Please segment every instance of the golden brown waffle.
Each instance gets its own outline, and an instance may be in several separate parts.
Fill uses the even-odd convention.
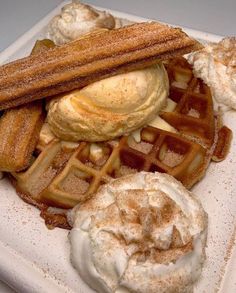
[[[57,141],[51,142],[37,158],[33,165],[26,172],[14,174],[19,189],[33,197],[37,201],[45,203],[49,205],[64,208],[70,208],[81,202],[87,200],[91,195],[95,193],[100,185],[109,182],[112,178],[116,178],[125,175],[143,170],[152,172],[156,171],[168,173],[183,182],[185,186],[190,187],[203,176],[208,160],[206,157],[206,151],[201,145],[197,144],[175,134],[152,127],[146,127],[141,132],[141,142],[137,143],[132,136],[124,137],[119,140],[106,142],[98,144],[82,142],[76,149],[69,149],[63,142]],[[94,155],[93,148],[96,148],[96,155]]]
[[[214,152],[211,160],[218,161],[218,162],[224,160],[229,150],[232,137],[232,131],[222,124],[221,117],[216,115],[214,112],[212,96],[210,89],[201,79],[194,77],[191,65],[182,57],[178,57],[168,61],[165,65],[167,70],[170,84],[170,93],[169,98],[178,104],[172,112],[162,112],[160,115],[163,119],[179,131],[183,136],[187,137],[191,140],[195,141],[204,146],[210,153]]]
[[[209,87],[203,83],[203,81],[194,77],[191,67],[184,58],[177,58],[170,61],[166,66],[168,73],[170,85],[170,94],[169,98],[176,102],[177,105],[173,112],[163,112],[160,116],[171,125],[183,134],[191,138],[195,138],[200,143],[207,147],[213,146],[215,135],[215,121],[213,109],[213,103],[211,93]]]
[[[101,143],[94,143],[82,142],[77,146],[56,140],[52,141],[45,147],[41,148],[40,154],[35,156],[35,161],[27,171],[18,173],[13,173],[14,181],[17,189],[25,200],[36,205],[42,210],[42,214],[49,226],[69,227],[60,210],[47,207],[70,208],[92,196],[101,185],[121,176],[143,170],[153,172],[157,171],[168,173],[182,182],[187,188],[191,187],[203,177],[213,154],[215,145],[219,148],[213,156],[225,157],[228,148],[227,131],[220,135],[220,143],[217,143],[217,133],[215,129],[215,121],[212,101],[209,89],[200,80],[193,77],[191,69],[184,60],[176,59],[167,65],[171,86],[170,96],[177,104],[173,112],[163,112],[162,117],[176,128],[180,132],[174,133],[148,126],[141,130],[141,139],[138,143],[132,135],[115,140]],[[197,117],[195,112],[200,113]],[[174,68],[171,64],[175,64]]]

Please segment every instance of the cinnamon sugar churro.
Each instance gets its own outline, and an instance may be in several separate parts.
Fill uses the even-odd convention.
[[[22,106],[16,108],[10,109],[3,114],[0,121],[0,170],[9,172],[22,170],[28,167],[30,163],[32,154],[34,150],[37,143],[40,130],[44,120],[42,101],[38,101]]]
[[[202,46],[196,41],[187,36],[181,29],[171,27],[155,22],[140,23],[118,29],[103,32],[98,35],[94,34],[81,40],[77,40],[62,46],[53,48],[45,52],[40,52],[36,54],[2,66],[0,69],[0,109],[4,109],[23,104],[39,99],[75,89],[81,88],[93,82],[109,76],[133,70],[144,68],[152,64],[156,63],[157,59],[161,60],[180,55],[199,49]]]
[[[40,130],[44,121],[43,101],[37,101],[11,109],[5,111],[0,119],[0,170],[10,172],[23,170],[28,167],[31,161],[31,157],[38,140]],[[31,53],[31,55],[47,50],[53,46],[55,46],[53,42],[49,40],[44,40],[42,41],[37,41]]]

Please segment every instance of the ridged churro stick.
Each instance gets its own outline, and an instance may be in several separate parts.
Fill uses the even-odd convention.
[[[18,171],[22,170],[29,166],[32,154],[35,148],[36,144],[38,140],[40,130],[43,123],[43,118],[42,101],[37,101],[26,105],[11,109],[7,110],[3,115],[0,120],[0,170],[9,172]]]
[[[51,49],[46,52],[41,52],[33,56],[27,57],[0,67],[0,109],[5,109],[39,99],[75,89],[82,88],[88,84],[106,77],[124,72],[146,67],[157,62],[157,59],[166,59],[187,53],[201,48],[200,44],[186,35],[181,29],[171,27],[155,22],[149,23],[141,23],[96,34],[87,37],[62,46]]]
[[[30,163],[32,154],[35,148],[44,119],[44,117],[42,101],[34,101],[34,102],[21,106],[12,109],[6,110],[3,114],[0,119],[0,170],[3,171],[13,172],[22,170],[26,168]],[[44,51],[53,45],[51,41],[44,40],[36,42],[31,54],[35,54],[35,53],[40,51]]]

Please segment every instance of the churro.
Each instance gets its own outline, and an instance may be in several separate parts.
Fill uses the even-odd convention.
[[[0,120],[0,138],[1,136],[0,145],[0,170],[9,172],[22,170],[28,167],[30,163],[32,154],[34,150],[38,140],[40,130],[44,120],[43,110],[42,105],[42,101],[36,101],[36,102],[22,106],[6,111],[3,115]]]
[[[42,101],[37,101],[32,103],[20,106],[13,109],[6,110],[0,119],[0,170],[10,172],[23,170],[28,167],[31,161],[33,152],[38,141],[39,134],[44,120],[44,117]],[[54,45],[52,41],[48,40],[41,41],[37,41],[31,53],[32,55],[46,50]]]
[[[98,34],[93,34],[83,39],[74,41],[65,45],[53,48],[44,53],[40,52],[32,56],[27,57],[0,67],[0,109],[4,109],[23,104],[39,99],[75,89],[81,88],[95,81],[117,74],[147,67],[157,62],[158,59],[163,60],[190,52],[202,48],[199,43],[186,35],[181,29],[171,27],[155,22],[148,23],[140,23],[118,29],[108,31]]]

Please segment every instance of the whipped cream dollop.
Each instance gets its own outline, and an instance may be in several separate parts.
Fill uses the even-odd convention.
[[[166,104],[169,91],[169,83],[166,71],[162,63],[159,63],[155,65],[144,69],[130,72],[107,78],[91,84],[80,90],[76,90],[66,94],[55,100],[50,103],[47,119],[52,132],[59,138],[63,140],[74,141],[89,141],[93,142],[109,140],[119,136],[128,134],[135,130],[140,128],[147,124],[161,111]]]
[[[71,244],[71,262],[86,283],[98,292],[132,293],[183,292],[192,292],[194,282],[199,278],[205,257],[204,251],[207,231],[207,216],[197,199],[175,179],[167,174],[142,172],[122,177],[102,186],[95,196],[88,201],[74,208],[69,216],[69,221],[74,225],[69,237]]]
[[[205,83],[210,87],[217,106],[220,106],[222,110],[227,110],[232,109],[236,110],[236,37],[228,37],[230,38],[225,38],[217,44],[212,42],[200,51],[190,54],[188,58],[189,63],[193,65],[194,74],[198,77],[204,80]]]
[[[108,12],[96,10],[96,9],[88,5],[84,4],[77,0],[73,0],[72,3],[65,5],[61,10],[61,14],[55,16],[50,22],[48,26],[47,33],[47,37],[52,40],[53,40],[55,44],[60,45],[64,44],[68,42],[76,39],[83,35],[95,30],[104,28],[109,29],[113,29],[116,24],[114,17],[110,14]]]

